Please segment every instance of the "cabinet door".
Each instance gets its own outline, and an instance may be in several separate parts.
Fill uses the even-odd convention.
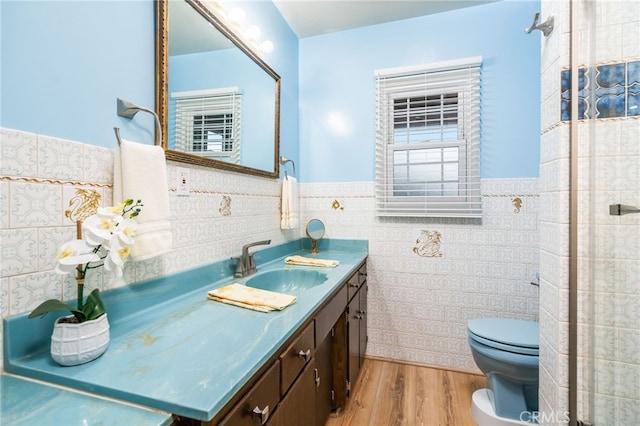
[[[314,325],[312,321],[295,341],[286,349],[282,352],[279,358],[281,367],[281,395],[285,394],[295,379],[302,370],[305,365],[311,360],[314,355]]]
[[[368,286],[366,283],[361,286],[359,293],[359,314],[360,318],[359,333],[359,364],[361,369],[363,364],[367,346],[368,341],[367,320],[367,304],[368,290]]]
[[[346,406],[347,397],[348,365],[349,360],[347,334],[348,336],[347,323],[346,307],[333,328],[332,343],[332,355],[333,397],[334,397],[332,409],[337,410]]]
[[[318,381],[316,391],[316,420],[315,424],[319,426],[324,426],[330,414],[333,407],[333,402],[332,393],[333,389],[332,358],[332,338],[329,334],[320,345],[316,349],[316,353],[315,357],[317,374]]]
[[[347,307],[347,328],[348,350],[348,388],[347,392],[348,396],[352,395],[350,389],[355,385],[360,369],[360,316],[359,312],[360,308],[360,300],[357,293]]]
[[[280,373],[279,363],[277,360],[264,374],[252,388],[248,391],[243,399],[239,401],[229,414],[220,422],[220,425],[231,426],[253,426],[266,424],[272,412],[276,407],[279,400],[279,381]]]
[[[269,426],[299,426],[314,425],[316,420],[315,408],[316,376],[315,370],[316,364],[314,358],[307,365],[300,376],[294,383],[279,405],[278,408],[268,423]]]

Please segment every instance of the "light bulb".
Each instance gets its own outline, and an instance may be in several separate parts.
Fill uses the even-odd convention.
[[[260,50],[265,53],[269,53],[273,51],[274,47],[273,43],[271,41],[267,40],[260,45]]]
[[[261,30],[258,26],[254,25],[252,25],[246,30],[246,34],[249,39],[254,40],[259,40],[259,39],[261,35]]]
[[[231,10],[228,15],[231,22],[238,24],[240,24],[244,21],[245,17],[245,13],[243,9],[238,7]]]

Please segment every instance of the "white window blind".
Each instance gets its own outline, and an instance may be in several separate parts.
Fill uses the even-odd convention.
[[[242,116],[242,95],[238,88],[225,88],[212,90],[172,93],[172,98],[175,103],[175,122],[169,129],[174,131],[175,149],[192,154],[234,163],[240,163],[241,128]]]
[[[376,215],[381,216],[430,217],[481,217],[480,164],[480,78],[481,57],[476,57],[455,61],[397,69],[376,70]]]

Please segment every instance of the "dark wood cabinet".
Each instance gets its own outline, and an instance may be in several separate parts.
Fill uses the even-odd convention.
[[[330,333],[321,343],[316,349],[316,359],[317,383],[315,399],[316,419],[315,424],[318,426],[323,426],[334,407],[333,405],[334,399],[333,395],[334,391],[333,376],[333,365],[332,352],[334,347]]]
[[[294,341],[290,344],[288,348],[283,351],[279,357],[281,369],[281,378],[280,382],[281,388],[280,395],[284,396],[287,391],[301,371],[310,361],[315,353],[314,334],[314,322],[311,322]]]
[[[270,426],[281,426],[314,425],[316,417],[316,368],[315,359],[311,359],[307,364],[300,376],[294,383],[283,398],[273,416],[267,424]]]
[[[212,420],[205,422],[176,417],[175,425],[273,426],[324,425],[331,412],[339,410],[345,406],[349,393],[349,387],[355,386],[366,349],[367,339],[366,317],[367,303],[366,265],[364,261],[355,273],[342,283],[312,316],[309,320],[304,323],[280,349]]]
[[[357,282],[357,288],[351,294],[352,296],[347,306],[346,316],[347,340],[348,344],[347,383],[347,396],[350,396],[357,380],[364,360],[368,340],[367,329],[367,296],[368,288],[366,280],[366,267],[364,264],[349,282]]]
[[[277,360],[262,376],[256,383],[234,407],[224,419],[218,424],[226,426],[253,426],[266,424],[271,414],[276,408],[280,399],[279,379],[280,373],[280,364]]]

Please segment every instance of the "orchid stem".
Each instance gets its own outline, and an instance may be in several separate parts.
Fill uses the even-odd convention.
[[[82,265],[83,264],[79,264],[77,268],[77,274],[76,278],[77,282],[77,309],[81,311],[83,307],[83,296],[84,278],[86,270],[83,270]],[[82,221],[78,220],[76,223],[77,239],[80,240],[82,239]]]

